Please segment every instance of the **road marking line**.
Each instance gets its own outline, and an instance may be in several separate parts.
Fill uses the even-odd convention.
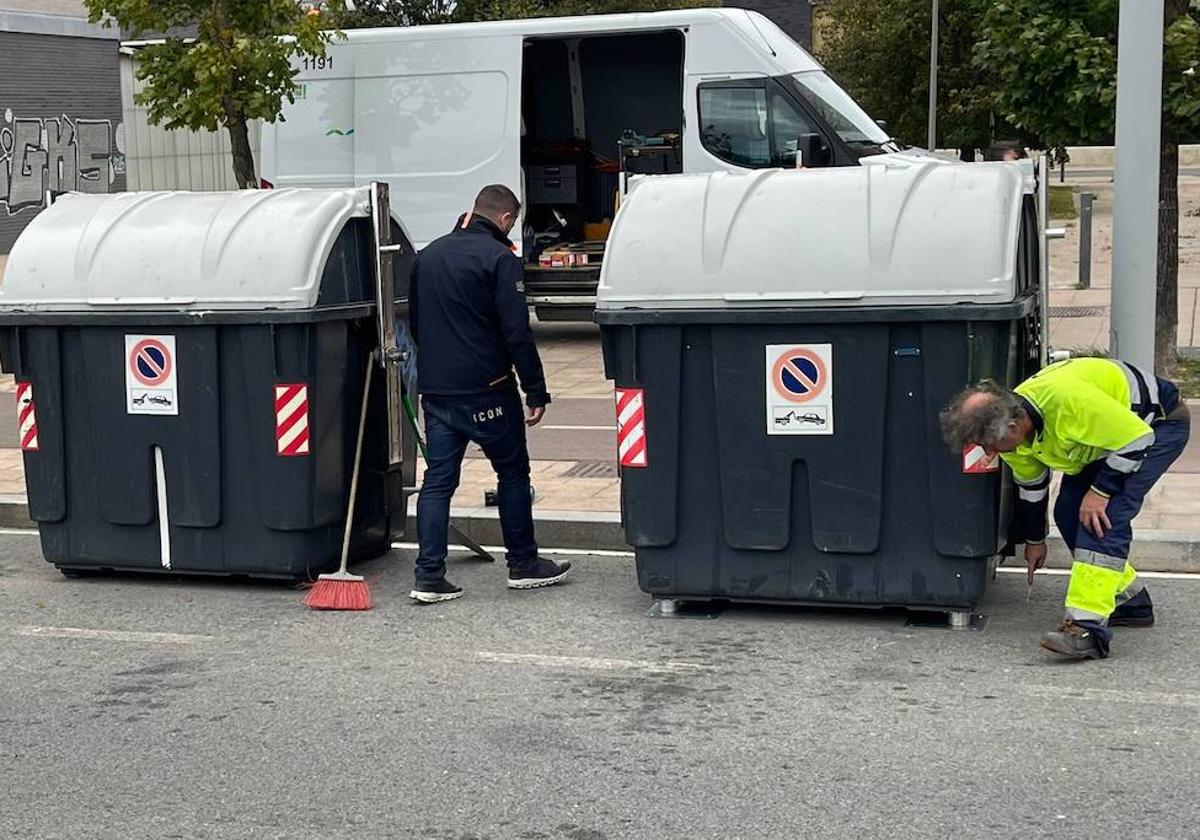
[[[1200,581],[1200,573],[1194,572],[1158,572],[1137,570],[1138,579],[1183,580]],[[1048,569],[1044,568],[1037,571],[1037,576],[1070,576],[1071,570],[1067,569]],[[1015,567],[999,567],[996,571],[1007,574],[1019,574],[1023,576],[1027,575],[1027,569]]]
[[[701,664],[669,661],[661,662],[642,660],[610,659],[606,658],[507,653],[480,651],[475,655],[483,661],[499,664],[530,665],[549,667],[607,671],[636,671],[648,673],[692,673],[709,672],[715,670],[712,666]]]
[[[13,629],[13,633],[20,636],[41,638],[76,639],[161,644],[189,645],[198,642],[213,641],[213,636],[152,632],[130,631],[116,631],[81,628],[35,626],[21,626]]]
[[[1029,696],[1060,701],[1074,701],[1094,705],[1117,703],[1132,703],[1142,705],[1156,705],[1173,707],[1200,708],[1200,694],[1192,692],[1165,692],[1090,688],[1080,687],[1027,684],[1018,684],[1013,687],[1017,693],[1023,693]]]

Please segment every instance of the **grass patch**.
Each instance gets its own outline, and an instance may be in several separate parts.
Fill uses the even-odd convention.
[[[1049,186],[1049,214],[1052,219],[1077,219],[1077,212],[1074,197],[1075,190],[1070,185]]]
[[[1174,376],[1173,380],[1179,387],[1184,397],[1192,399],[1200,399],[1200,359],[1181,359]]]

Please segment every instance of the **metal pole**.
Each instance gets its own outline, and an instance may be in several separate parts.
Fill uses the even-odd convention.
[[[401,396],[402,392],[399,373],[400,352],[396,340],[394,277],[394,256],[403,247],[391,242],[389,187],[388,182],[372,182],[370,196],[375,247],[376,291],[379,348],[378,361],[384,368],[385,378],[388,453],[389,465],[399,465],[403,462]]]
[[[1091,267],[1092,223],[1094,194],[1084,191],[1080,196],[1079,259],[1079,288],[1089,290],[1091,278]]]
[[[1051,168],[1049,155],[1043,153],[1038,160],[1035,170],[1037,181],[1037,204],[1040,228],[1039,297],[1041,316],[1041,362],[1044,366],[1051,361],[1049,320],[1050,316],[1049,275],[1050,241],[1065,238],[1065,228],[1050,228],[1049,195],[1049,184]]]
[[[938,60],[938,24],[939,0],[932,0],[930,50],[930,66],[927,147],[932,152],[936,147],[936,118],[937,96]]]
[[[1112,271],[1111,352],[1115,356],[1148,369],[1154,369],[1160,140],[1164,4],[1139,0],[1120,0],[1116,117]]]

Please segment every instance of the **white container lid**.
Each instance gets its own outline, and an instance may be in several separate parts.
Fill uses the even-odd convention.
[[[350,219],[370,216],[368,187],[353,189],[291,189],[226,192],[149,192],[102,195],[70,194],[61,197],[31,222],[14,244],[0,288],[0,311],[85,312],[150,309],[180,311],[286,309],[311,309],[317,302],[323,270],[336,238]]]
[[[1030,176],[1017,163],[962,164],[925,156],[891,155],[864,158],[861,166],[638,178],[620,209],[608,241],[598,296],[599,310],[637,309],[918,305],[1010,302],[1017,293],[1017,247],[1023,195],[1031,189]]]

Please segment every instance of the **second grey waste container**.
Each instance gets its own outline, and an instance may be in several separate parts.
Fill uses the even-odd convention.
[[[990,562],[1006,542],[1007,485],[1000,472],[971,453],[947,453],[938,433],[938,410],[959,388],[984,377],[1013,384],[1035,368],[1038,359],[1037,234],[1029,175],[1014,165],[956,165],[900,159],[845,169],[647,178],[635,187],[618,216],[608,246],[596,318],[602,329],[606,372],[616,385],[624,530],[636,553],[640,588],[656,596],[683,599],[724,599],[967,610],[979,602],[990,576]]]
[[[373,231],[368,189],[64,195],[30,224],[14,246],[0,294],[0,355],[17,382],[28,505],[47,559],[67,573],[107,569],[308,578],[336,563],[339,555],[366,363],[377,344]],[[386,552],[390,533],[403,530],[406,494],[413,484],[413,440],[405,435],[403,468],[390,465],[383,377],[377,375],[370,405],[353,544],[357,557]],[[395,224],[397,297],[404,298],[413,251]]]

